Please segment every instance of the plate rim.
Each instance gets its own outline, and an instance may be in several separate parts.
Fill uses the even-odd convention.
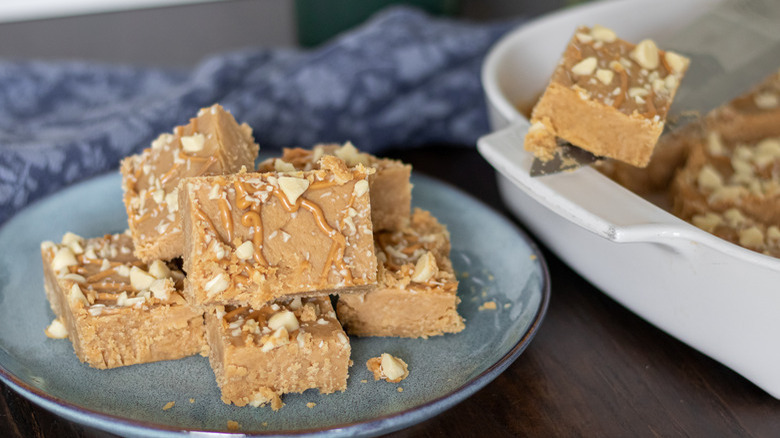
[[[17,393],[38,406],[76,423],[108,432],[131,433],[139,434],[151,432],[178,435],[182,433],[197,434],[214,434],[237,433],[244,436],[308,436],[312,435],[327,436],[368,436],[396,431],[434,417],[461,402],[489,384],[523,353],[537,333],[546,315],[551,297],[550,274],[545,258],[535,241],[521,228],[506,216],[469,193],[449,183],[413,170],[412,178],[471,199],[489,213],[515,231],[536,258],[541,280],[541,299],[528,327],[517,343],[499,359],[484,370],[455,389],[434,399],[394,413],[357,422],[339,424],[326,427],[285,431],[281,430],[228,432],[221,430],[183,428],[131,419],[93,410],[54,396],[23,381],[9,371],[0,362],[0,380]],[[4,231],[18,214],[48,200],[53,196],[65,190],[75,190],[98,180],[118,177],[114,172],[105,172],[58,190],[31,203],[19,210],[0,226],[0,232]]]

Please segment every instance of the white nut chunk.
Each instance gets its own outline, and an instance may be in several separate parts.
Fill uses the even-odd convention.
[[[90,305],[86,297],[83,293],[79,285],[74,283],[71,288],[68,295],[69,302],[73,304],[80,303],[86,306]]]
[[[201,133],[197,133],[190,136],[185,136],[181,137],[182,148],[185,152],[190,153],[198,152],[203,150],[205,142],[205,138]]]
[[[149,266],[149,273],[153,276],[158,279],[162,279],[167,278],[171,276],[171,272],[167,265],[162,261],[158,259],[153,261]]]
[[[614,72],[610,70],[606,69],[597,69],[596,72],[596,78],[605,85],[609,85],[612,81],[614,77]]]
[[[360,180],[355,183],[354,190],[353,190],[356,197],[360,197],[367,193],[369,189],[369,184],[367,180]]]
[[[757,108],[762,109],[772,109],[780,106],[780,97],[772,93],[766,92],[757,94],[754,98],[754,102]]]
[[[165,195],[164,201],[167,206],[169,212],[172,213],[178,211],[178,190],[173,190]]]
[[[299,328],[299,323],[294,313],[288,310],[283,310],[276,313],[269,318],[268,323],[268,327],[275,331],[282,327],[286,329],[288,333],[295,331]]]
[[[640,42],[629,55],[634,60],[643,68],[650,70],[656,69],[659,64],[659,52],[655,43],[649,39],[645,39]]]
[[[141,269],[136,266],[133,266],[130,271],[130,281],[131,285],[135,290],[140,291],[148,289],[156,278],[145,271]]]
[[[434,256],[429,250],[419,258],[417,262],[413,273],[411,277],[411,281],[418,283],[424,283],[434,277],[438,272],[438,267]]]
[[[163,301],[167,301],[170,297],[170,290],[168,286],[168,282],[163,279],[158,279],[153,281],[149,288],[155,298]]]
[[[348,166],[352,167],[358,164],[362,164],[367,165],[368,161],[367,154],[360,153],[356,147],[350,142],[346,142],[343,146],[336,150],[335,150],[334,154],[339,158],[343,160]]]
[[[73,266],[79,264],[72,250],[68,247],[60,247],[55,254],[52,260],[52,268],[54,271],[58,271],[69,266]]]
[[[278,172],[292,172],[296,171],[296,170],[295,166],[291,163],[284,161],[280,159],[276,159],[275,161],[274,159],[274,170]]]
[[[408,376],[408,371],[407,364],[402,360],[384,352],[381,356],[381,362],[380,369],[383,376],[389,381],[399,381]]]
[[[80,236],[74,233],[70,232],[66,232],[62,239],[62,244],[68,246],[72,250],[74,254],[82,254],[84,251],[83,247],[84,239]]]
[[[691,220],[694,225],[699,228],[710,233],[714,232],[716,228],[722,224],[723,220],[717,213],[711,212],[706,212],[705,214],[699,215],[694,215]]]
[[[690,61],[685,57],[671,51],[666,51],[664,56],[667,64],[670,68],[673,73],[680,73],[687,68]]]
[[[573,66],[571,70],[573,74],[584,76],[591,75],[595,70],[597,66],[597,59],[592,56],[587,58],[586,58],[581,61]]]
[[[575,34],[575,35],[578,41],[585,44],[590,43],[592,42],[594,38],[591,35],[580,32],[579,32]]]
[[[267,352],[281,346],[286,345],[290,343],[289,334],[284,327],[280,327],[269,336],[265,340],[261,348],[261,352]]]
[[[609,43],[613,42],[617,39],[617,35],[614,31],[608,28],[598,24],[595,24],[591,30],[591,35],[595,40],[604,42]]]
[[[228,279],[227,279],[225,274],[219,274],[210,280],[205,284],[205,288],[208,296],[210,297],[225,290],[229,285]]]
[[[151,145],[152,149],[159,149],[163,147],[168,145],[174,138],[173,134],[168,133],[164,133],[159,135],[156,139],[152,141]]]
[[[157,189],[152,192],[152,197],[156,204],[162,204],[165,198],[165,191],[161,189]]]
[[[254,247],[252,241],[246,241],[238,246],[235,251],[236,257],[241,260],[247,260],[253,257],[254,253]]]
[[[308,179],[285,176],[278,177],[278,185],[290,203],[294,205],[298,199],[307,189],[309,185]]]
[[[68,337],[68,333],[67,329],[60,319],[56,317],[51,323],[45,330],[46,336],[53,339],[63,339]]]
[[[764,236],[760,229],[754,226],[749,227],[751,228],[744,229],[739,231],[739,242],[741,246],[752,248],[761,248],[764,244]]]
[[[697,183],[700,188],[707,190],[714,190],[719,188],[723,186],[723,179],[719,172],[709,165],[705,165],[700,171],[697,177]]]

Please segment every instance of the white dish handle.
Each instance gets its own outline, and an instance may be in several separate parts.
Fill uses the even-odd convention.
[[[528,120],[518,118],[506,127],[478,140],[478,150],[492,166],[535,200],[559,215],[596,234],[615,242],[650,242],[668,244],[671,239],[682,239],[706,245],[725,253],[734,254],[738,252],[740,257],[755,258],[758,263],[778,269],[780,265],[776,259],[734,245],[695,227],[624,188],[589,166],[574,171],[536,177],[531,177],[529,173],[533,159],[533,155],[523,150],[523,141],[529,127]]]

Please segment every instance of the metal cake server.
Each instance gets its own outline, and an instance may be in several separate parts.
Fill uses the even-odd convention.
[[[668,37],[655,38],[660,48],[681,53],[691,59],[690,67],[681,83],[669,112],[664,132],[679,128],[738,96],[780,68],[780,0],[727,0],[717,4],[682,30]],[[532,177],[573,170],[603,159],[561,139],[555,158],[545,161],[534,158],[529,172]]]

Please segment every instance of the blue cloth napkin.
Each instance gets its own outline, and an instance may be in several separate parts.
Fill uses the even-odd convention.
[[[315,50],[248,49],[210,57],[191,70],[140,68],[73,62],[0,62],[0,224],[27,204],[72,183],[118,168],[121,158],[141,151],[158,135],[186,122],[200,109],[218,101],[240,121],[249,123],[262,150],[350,140],[361,150],[378,153],[389,147],[404,148],[434,142],[471,145],[489,129],[479,76],[481,62],[492,44],[519,21],[479,24],[431,17],[417,10],[403,7],[386,10],[364,25]]]

